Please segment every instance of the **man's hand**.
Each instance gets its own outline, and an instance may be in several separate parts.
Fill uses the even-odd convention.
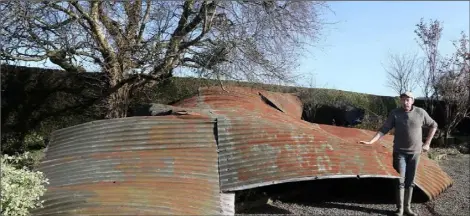
[[[428,133],[428,135],[424,143],[422,148],[423,150],[423,152],[428,152],[430,148],[431,141],[434,136],[435,132],[437,131],[437,127],[433,127]]]
[[[422,148],[423,150],[423,152],[428,152],[430,148],[430,144],[425,143]]]
[[[375,136],[371,139],[373,140],[367,141],[359,141],[360,144],[363,144],[370,145],[374,143],[380,139],[380,138],[384,136],[384,134],[383,133],[379,131],[380,132],[377,132]]]

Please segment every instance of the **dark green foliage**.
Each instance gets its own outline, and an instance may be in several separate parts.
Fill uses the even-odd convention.
[[[304,105],[304,119],[312,120],[310,119],[315,119],[315,115],[317,110],[325,106],[336,108],[344,110],[348,107],[355,107],[365,110],[364,122],[356,127],[373,130],[378,129],[390,111],[398,106],[398,99],[393,97],[371,95],[345,91],[329,89],[301,89],[299,96]]]
[[[27,134],[35,133],[39,136],[45,136],[54,130],[72,125],[89,121],[100,117],[100,113],[97,107],[88,105],[87,102],[96,98],[96,93],[93,88],[98,89],[105,86],[99,74],[86,74],[86,76],[54,70],[44,70],[32,68],[1,65],[2,115],[1,129],[2,133],[2,153],[8,153],[23,152],[31,147],[26,146],[25,138]]]

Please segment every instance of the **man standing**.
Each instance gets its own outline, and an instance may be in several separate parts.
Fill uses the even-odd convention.
[[[412,93],[407,92],[400,95],[401,107],[392,110],[387,120],[374,137],[369,141],[359,141],[363,144],[372,144],[389,132],[393,128],[395,128],[393,146],[393,166],[396,171],[400,173],[400,177],[397,192],[397,208],[396,215],[403,215],[404,212],[409,215],[416,215],[411,209],[411,201],[414,184],[415,175],[421,152],[426,152],[429,150],[431,141],[437,129],[437,124],[424,109],[413,106],[414,100]],[[424,143],[422,141],[422,126],[431,127]]]

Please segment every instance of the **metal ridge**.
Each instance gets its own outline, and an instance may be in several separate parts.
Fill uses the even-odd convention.
[[[222,191],[234,191],[266,185],[323,178],[331,178],[336,176],[398,178],[398,173],[392,168],[392,144],[393,136],[388,135],[372,146],[357,144],[361,140],[370,139],[376,132],[359,129],[309,123],[300,119],[301,104],[292,99],[292,94],[269,92],[255,89],[229,86],[223,90],[218,87],[208,87],[200,89],[198,96],[181,101],[177,106],[190,107],[211,108],[217,120],[220,182]],[[416,184],[427,196],[432,200],[452,184],[452,180],[435,162],[422,155],[416,178]],[[287,98],[290,100],[282,100],[278,98]]]
[[[185,115],[181,116],[137,117],[96,121],[59,130],[54,132],[44,160],[38,169],[50,179],[46,194],[41,198],[45,201],[44,207],[33,211],[33,215],[73,215],[77,214],[94,215],[180,215],[184,214],[195,215],[220,214],[220,191],[218,177],[217,149],[214,134],[215,119],[206,117]]]

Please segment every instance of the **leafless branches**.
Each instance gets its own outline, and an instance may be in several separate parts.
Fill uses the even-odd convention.
[[[418,37],[417,41],[425,55],[425,64],[418,64],[420,78],[419,79],[425,98],[427,108],[433,113],[435,105],[440,106],[441,110],[445,111],[445,120],[443,128],[447,137],[459,122],[470,115],[470,94],[469,49],[469,38],[462,32],[460,40],[454,42],[455,52],[450,58],[445,58],[440,55],[438,47],[443,29],[442,23],[437,20],[432,20],[428,23],[425,23],[422,18],[417,26],[415,32]]]
[[[151,82],[156,83],[171,77],[174,68],[184,68],[193,70],[210,78],[231,79],[241,79],[253,81],[276,80],[291,81],[292,70],[306,45],[313,44],[319,36],[322,24],[320,11],[327,6],[322,2],[298,1],[202,1],[198,0],[170,1],[137,0],[133,1],[12,1],[0,4],[2,26],[0,30],[0,60],[19,61],[42,61],[47,60],[70,72],[83,73],[95,67],[108,75],[110,89],[107,95],[110,117],[123,117],[127,106],[126,99],[132,91]]]
[[[399,95],[407,91],[412,91],[416,88],[418,72],[417,67],[420,61],[416,54],[412,55],[402,54],[389,54],[389,60],[388,65],[384,67],[387,74],[387,86],[391,88]]]
[[[469,46],[469,38],[462,32],[460,40],[454,42],[456,50],[453,56],[446,61],[443,65],[444,65],[440,72],[438,81],[435,86],[438,92],[437,92],[441,100],[443,100],[446,105],[446,124],[444,128],[447,136],[456,126],[459,122],[465,118],[470,117],[470,90],[469,86],[470,80],[470,61],[467,57],[468,53],[470,53]]]
[[[423,90],[424,95],[426,99],[426,106],[430,107],[431,113],[433,110],[434,104],[438,99],[437,90],[435,87],[438,77],[439,65],[441,61],[438,47],[442,33],[443,28],[442,23],[437,20],[431,20],[426,24],[422,18],[416,26],[415,32],[418,37],[416,40],[419,45],[424,53],[426,61],[425,70],[422,70],[421,79],[420,79]]]

